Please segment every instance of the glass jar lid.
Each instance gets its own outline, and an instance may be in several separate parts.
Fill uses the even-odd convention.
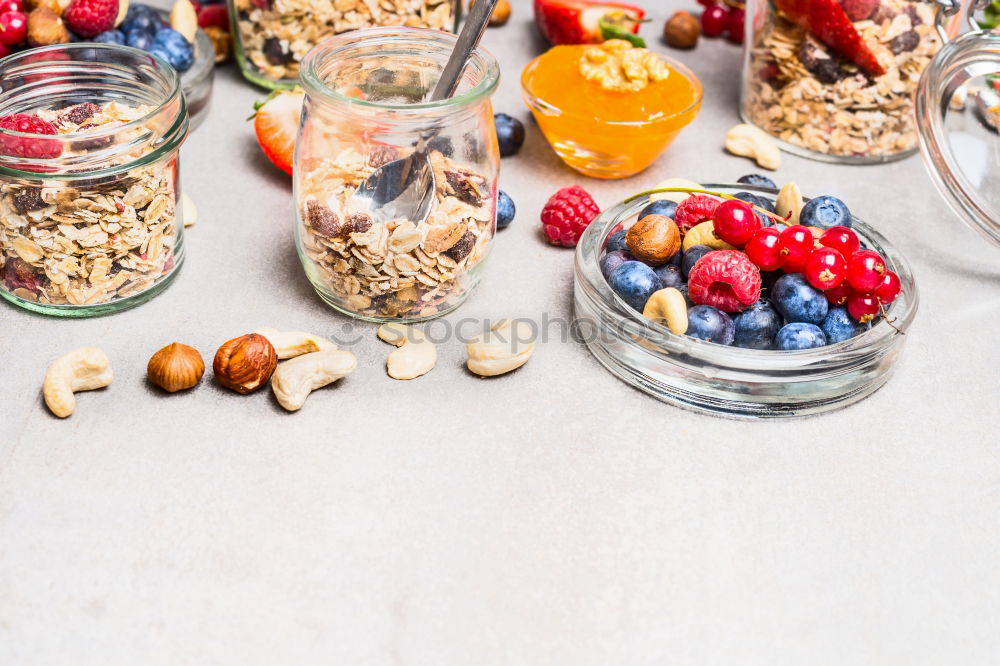
[[[929,173],[939,191],[952,208],[966,223],[1000,246],[1000,31],[981,30],[971,17],[981,2],[966,0],[960,8],[957,1],[941,0],[948,23],[941,28],[951,37],[924,71],[916,92],[915,109],[922,156]],[[973,30],[955,37],[964,26],[971,26]]]

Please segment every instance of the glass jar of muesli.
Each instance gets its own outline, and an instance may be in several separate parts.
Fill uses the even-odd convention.
[[[372,27],[415,27],[455,31],[461,8],[461,0],[228,0],[236,58],[245,77],[253,83],[269,88],[293,87],[297,82],[300,62],[310,49],[325,38],[353,30]]]
[[[76,317],[110,313],[141,303],[163,289],[175,276],[184,258],[178,179],[178,150],[188,131],[188,116],[177,74],[167,63],[146,52],[118,45],[78,43],[24,51],[0,60],[0,296],[23,307],[47,314]]]
[[[741,107],[742,118],[776,137],[787,151],[824,161],[859,164],[884,162],[907,156],[918,149],[914,121],[914,93],[922,73],[943,44],[937,23],[938,5],[930,0],[884,0],[804,2],[800,0],[748,0]]]
[[[294,177],[297,218],[295,232],[299,255],[313,287],[328,304],[347,314],[375,321],[428,319],[445,313],[460,305],[476,285],[494,234],[499,154],[490,100],[499,80],[499,67],[492,55],[480,48],[472,55],[455,96],[438,102],[425,102],[457,40],[453,34],[423,29],[385,28],[354,32],[325,40],[303,59],[301,77],[306,93],[296,151]],[[355,191],[378,168],[394,161],[397,166],[415,163],[419,157],[429,165],[419,173],[434,177],[421,190],[431,208],[421,219],[385,219],[369,206],[358,207]]]

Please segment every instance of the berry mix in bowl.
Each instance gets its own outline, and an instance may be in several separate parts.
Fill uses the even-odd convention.
[[[694,409],[741,417],[783,417],[821,412],[850,404],[873,392],[888,379],[917,308],[917,291],[907,262],[880,233],[851,214],[846,203],[833,195],[804,200],[793,183],[778,190],[768,178],[751,174],[734,185],[705,185],[674,178],[603,213],[584,231],[577,246],[575,304],[584,339],[597,358],[622,379],[666,401]]]

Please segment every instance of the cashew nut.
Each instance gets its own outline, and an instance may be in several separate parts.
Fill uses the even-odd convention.
[[[197,208],[190,196],[186,192],[182,192],[181,197],[183,224],[185,228],[194,225],[197,221],[198,213]]]
[[[113,376],[109,358],[101,349],[94,347],[84,347],[72,351],[53,362],[46,372],[43,384],[43,394],[46,404],[52,413],[62,419],[72,415],[76,405],[74,392],[90,390],[106,387],[111,383]]]
[[[170,12],[170,27],[181,34],[192,45],[195,41],[195,37],[198,27],[198,19],[196,10],[190,0],[176,0]]]
[[[401,324],[392,323],[382,325],[376,333],[381,340],[399,347],[387,357],[387,372],[393,379],[406,380],[416,378],[429,372],[435,365],[437,361],[437,353],[435,345],[428,340],[420,330]]]
[[[690,180],[682,178],[670,178],[656,184],[655,189],[683,188],[690,189],[702,189],[703,186]],[[673,201],[679,203],[693,195],[683,192],[663,192],[650,195],[650,201],[665,200]]]
[[[271,388],[279,404],[288,411],[295,411],[301,408],[309,394],[313,391],[334,382],[351,373],[356,367],[356,358],[351,352],[334,349],[305,354],[279,364],[271,379]]]
[[[780,188],[776,201],[775,208],[777,214],[783,218],[787,218],[786,224],[791,225],[799,225],[800,213],[804,205],[804,201],[799,188],[795,183],[788,183]]]
[[[686,332],[688,325],[688,319],[686,302],[684,296],[678,289],[670,287],[655,291],[647,301],[643,310],[643,316],[664,324],[675,334],[682,335]]]
[[[688,230],[683,239],[682,246],[682,251],[686,252],[692,247],[696,245],[706,245],[714,250],[737,249],[731,245],[720,239],[715,233],[713,221],[709,220],[700,223]]]
[[[262,327],[253,332],[262,335],[274,346],[278,360],[289,359],[304,354],[322,351],[336,350],[337,346],[332,342],[324,338],[309,333],[298,331],[281,331],[268,327]]]
[[[755,160],[759,166],[767,169],[774,170],[780,167],[781,161],[780,151],[777,144],[770,135],[755,126],[744,123],[735,126],[728,131],[725,137],[725,148],[735,155],[748,157]]]
[[[501,375],[521,367],[529,360],[535,347],[534,332],[528,322],[516,320],[501,320],[486,333],[467,345],[467,366],[470,371],[484,377]]]

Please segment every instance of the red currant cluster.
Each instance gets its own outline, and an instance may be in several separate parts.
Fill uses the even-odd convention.
[[[678,208],[675,217],[679,222],[695,214],[702,219],[712,219],[716,236],[727,243],[743,250],[749,260],[761,271],[781,270],[787,273],[802,273],[813,287],[823,292],[830,303],[836,306],[846,305],[849,314],[858,322],[865,323],[875,318],[883,307],[891,303],[901,291],[900,279],[896,273],[888,269],[884,258],[875,252],[861,249],[858,237],[850,228],[838,226],[825,231],[812,227],[792,225],[779,232],[776,228],[763,226],[761,220],[750,205],[740,200],[729,200],[719,203],[707,196],[688,197]]]
[[[701,16],[701,27],[703,36],[711,38],[723,36],[730,41],[736,44],[742,44],[744,40],[745,11],[742,3],[727,1],[723,4],[719,4],[714,0],[696,0],[705,8]]]

